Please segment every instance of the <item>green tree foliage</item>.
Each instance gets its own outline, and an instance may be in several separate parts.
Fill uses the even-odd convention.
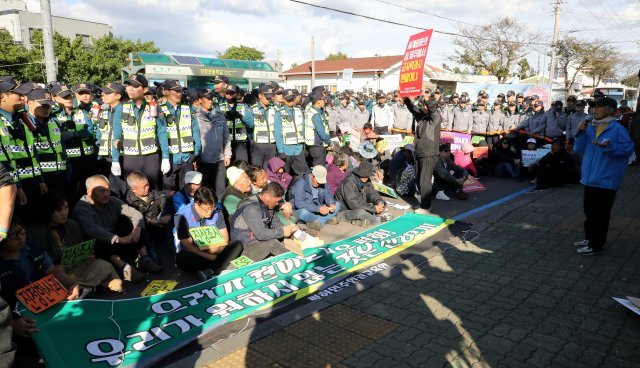
[[[22,45],[18,45],[14,44],[11,34],[8,31],[4,30],[0,32],[0,73],[3,75],[12,75],[20,79],[24,79],[23,70],[26,66],[25,64],[30,62],[29,51]]]
[[[239,46],[232,46],[226,49],[224,53],[218,53],[218,57],[222,59],[244,60],[253,61],[259,61],[263,60],[265,56],[264,52],[248,46],[241,45]]]
[[[326,60],[340,60],[347,59],[348,57],[346,54],[339,51],[336,53],[332,53],[328,55],[325,59]]]
[[[531,76],[532,74],[532,69],[527,59],[525,58],[521,58],[517,63],[518,67],[519,67],[517,75],[518,75],[520,79],[525,79]]]

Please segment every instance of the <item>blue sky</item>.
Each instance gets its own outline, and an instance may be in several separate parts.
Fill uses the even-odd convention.
[[[287,0],[254,0],[250,1],[222,0],[207,1],[203,0],[52,0],[52,14],[108,23],[116,36],[153,41],[164,51],[185,54],[212,55],[233,45],[243,44],[264,50],[268,59],[274,59],[279,55],[285,67],[310,60],[310,38],[313,33],[316,39],[316,58],[321,59],[332,52],[341,51],[352,57],[401,54],[410,35],[420,31],[314,8]],[[503,16],[510,16],[519,20],[531,30],[545,35],[538,41],[550,43],[553,30],[553,13],[551,1],[479,0],[471,2],[450,1],[307,0],[307,2],[397,22],[449,32],[457,32],[457,27],[469,24],[483,25]],[[606,0],[565,0],[561,7],[560,26],[561,36],[568,33],[586,40],[598,38],[614,42],[629,41],[614,44],[623,52],[640,61],[640,1]],[[455,64],[448,58],[455,52],[451,37],[435,33],[427,57],[427,62],[440,67],[442,63]],[[529,53],[529,62],[535,67],[544,61],[544,47]],[[432,15],[450,18],[446,20]]]

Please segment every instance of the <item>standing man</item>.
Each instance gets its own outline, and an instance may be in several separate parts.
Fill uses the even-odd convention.
[[[393,108],[386,103],[386,95],[380,91],[376,95],[376,97],[378,104],[372,108],[371,119],[371,123],[373,127],[375,132],[379,135],[388,134],[390,128],[394,126],[394,113]]]
[[[110,187],[117,197],[124,197],[126,190],[126,184],[120,176],[115,176],[111,171],[114,154],[114,150],[120,150],[115,146],[113,138],[113,121],[122,119],[122,107],[121,102],[124,97],[126,92],[125,87],[121,84],[112,82],[101,88],[102,92],[103,105],[96,124],[96,139],[98,146],[98,152],[100,171],[101,174],[109,178]]]
[[[259,87],[258,101],[251,107],[251,113],[248,114],[248,126],[253,129],[253,140],[251,144],[251,164],[262,167],[266,169],[268,160],[276,156],[276,149],[274,129],[275,121],[281,119],[279,112],[272,106],[274,94],[274,88],[268,84],[264,84]]]
[[[418,214],[428,214],[431,206],[432,177],[439,153],[441,118],[436,109],[436,103],[434,99],[425,100],[425,108],[417,108],[409,98],[405,96],[404,101],[417,123],[416,130],[416,138],[414,142],[415,148],[415,153],[418,160],[416,173],[421,200],[420,208],[414,211]]]
[[[148,103],[145,99],[145,93],[148,88],[148,81],[142,74],[131,74],[125,83],[127,94],[131,100],[124,103],[122,109],[122,119],[113,121],[113,140],[122,147],[124,157],[122,170],[119,163],[119,151],[113,150],[113,161],[111,171],[116,177],[123,173],[126,178],[127,174],[136,171],[142,171],[147,178],[152,189],[160,189],[162,184],[160,173],[165,174],[169,173],[171,169],[166,125],[164,117],[158,115],[157,106],[152,105],[154,101]]]
[[[299,92],[295,89],[285,89],[283,92],[284,104],[280,109],[281,119],[274,125],[276,144],[278,155],[285,163],[285,172],[291,172],[294,176],[304,174],[308,169],[304,149],[305,145],[304,136],[304,117],[302,109],[296,105],[296,101],[300,98]]]
[[[616,121],[615,116],[617,101],[608,97],[602,97],[595,100],[594,117],[592,122],[588,127],[586,122],[580,123],[575,139],[574,151],[583,154],[581,177],[581,183],[585,186],[584,197],[584,211],[586,218],[584,225],[585,239],[574,243],[579,254],[590,255],[602,253],[606,242],[612,206],[615,200],[616,194],[628,165],[628,159],[634,150],[634,146],[626,129]]]
[[[394,114],[393,125],[391,128],[391,133],[400,133],[403,137],[408,134],[412,134],[413,130],[413,116],[399,96],[397,90],[394,94],[394,99],[395,101],[392,105],[393,112]]]
[[[249,163],[249,146],[247,125],[247,112],[249,109],[247,105],[238,100],[239,92],[239,87],[236,85],[229,85],[225,91],[225,100],[220,103],[219,110],[225,115],[229,131],[231,141],[232,155],[233,160],[240,160]]]
[[[364,124],[368,123],[370,118],[370,113],[365,107],[365,101],[361,98],[356,98],[356,108],[354,111],[354,118],[351,124],[352,129],[359,132],[364,128]]]
[[[354,108],[349,102],[349,95],[347,94],[340,95],[340,103],[335,109],[336,125],[337,123],[338,127],[342,124],[345,124],[350,126],[353,124],[355,116]],[[341,134],[344,134],[348,132],[341,131]]]
[[[563,136],[566,125],[567,120],[567,116],[563,111],[563,103],[560,101],[556,101],[552,104],[552,108],[548,110],[545,114],[545,136],[551,138],[558,138]]]
[[[227,77],[223,75],[215,75],[212,81],[214,85],[214,106],[217,111],[219,105],[225,100],[225,91],[229,85],[228,83],[229,81]]]
[[[305,116],[305,120],[304,135],[309,154],[309,159],[311,162],[311,166],[326,165],[326,160],[327,150],[330,149],[331,143],[329,135],[329,128],[327,120],[323,116],[323,109],[325,105],[325,98],[320,94],[313,94],[311,102],[312,106]]]
[[[162,86],[166,96],[166,103],[159,106],[160,111],[164,118],[168,137],[169,152],[171,157],[171,169],[167,174],[163,176],[163,188],[166,193],[171,193],[180,190],[184,185],[185,174],[194,169],[194,163],[200,155],[201,151],[201,139],[197,116],[191,113],[191,107],[186,103],[182,103],[182,96],[183,88],[177,80],[166,80]]]

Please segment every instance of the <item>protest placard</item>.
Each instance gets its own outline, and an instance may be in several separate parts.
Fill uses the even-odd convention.
[[[465,182],[463,186],[463,190],[465,193],[472,192],[482,191],[486,190],[486,187],[476,179],[473,177],[469,176]]]
[[[388,196],[395,198],[400,198],[400,196],[396,193],[394,189],[385,185],[381,183],[372,182],[374,189],[379,192]]]
[[[244,255],[243,255],[230,262],[237,268],[240,268],[255,263],[254,261]]]
[[[442,131],[440,141],[442,143],[451,143],[451,150],[454,151],[458,150],[462,150],[462,145],[466,142],[471,142],[471,135],[463,133],[455,132],[446,132]]]
[[[400,97],[420,95],[422,93],[424,70],[424,65],[433,30],[431,29],[413,35],[409,38],[401,66],[399,79],[399,88],[398,92]]]
[[[406,135],[403,139],[403,140],[401,144],[403,147],[408,144],[413,144],[414,142],[414,136]]]
[[[472,157],[475,159],[477,159],[488,158],[489,154],[488,155],[489,149],[489,148],[485,146],[486,147],[475,147],[473,153]]]
[[[165,280],[152,280],[146,288],[142,291],[141,296],[149,296],[166,293],[170,291],[174,290],[177,285],[177,281]]]
[[[210,246],[218,246],[227,244],[224,238],[221,234],[218,228],[214,226],[204,226],[200,227],[194,228],[189,229],[191,235],[195,244],[202,249],[206,249]]]
[[[356,130],[351,130],[350,135],[349,145],[353,150],[357,150],[359,145],[360,145],[361,140],[361,136],[360,132]]]
[[[30,311],[34,313],[39,313],[53,306],[61,301],[66,299],[67,295],[67,290],[53,275],[49,275],[20,289],[16,293],[17,299]]]
[[[523,167],[529,167],[536,164],[540,159],[550,152],[550,150],[541,148],[534,151],[525,150],[521,151],[522,163]]]
[[[339,126],[338,127],[343,134],[348,132],[352,130],[350,123],[341,123],[337,125]]]
[[[64,249],[62,254],[61,261],[61,266],[72,266],[82,261],[94,253],[95,239],[91,239],[93,240],[86,241],[73,246],[68,247]]]
[[[380,137],[384,139],[387,143],[388,144],[388,148],[387,148],[390,152],[394,152],[394,150],[398,148],[403,146],[403,139],[401,135],[399,134],[396,134],[392,135],[381,135]]]

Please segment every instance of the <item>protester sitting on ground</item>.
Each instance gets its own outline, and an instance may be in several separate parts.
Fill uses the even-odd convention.
[[[518,157],[518,155],[515,150],[507,140],[503,138],[493,148],[490,153],[491,160],[493,161],[493,172],[495,176],[517,178],[520,174],[520,165],[521,161]]]
[[[231,226],[230,233],[232,241],[239,241],[244,245],[243,255],[256,262],[265,259],[270,256],[278,255],[287,252],[281,240],[290,237],[297,228],[291,223],[285,225],[277,214],[281,200],[284,195],[284,189],[277,183],[267,183],[259,194],[248,197],[240,203],[234,216],[230,220]]]
[[[379,166],[381,161],[377,157],[379,154],[375,147],[375,144],[369,141],[364,141],[366,142],[362,142],[358,148],[358,152],[362,158],[362,162],[366,161],[372,164],[374,174],[371,179],[378,183],[382,183],[384,176],[384,171],[381,170]]]
[[[177,212],[174,218],[174,240],[176,252],[176,266],[180,269],[186,271],[198,271],[199,281],[204,281],[218,274],[229,267],[232,261],[242,254],[243,248],[239,241],[229,242],[229,236],[223,216],[217,205],[217,198],[210,187],[201,187],[194,193],[194,203],[190,203]],[[221,243],[198,246],[189,230],[200,227],[215,227],[219,232],[223,240]]]
[[[144,215],[145,223],[145,228],[150,240],[147,244],[147,250],[156,263],[161,263],[157,253],[159,244],[165,244],[170,237],[174,210],[172,202],[165,193],[158,190],[150,190],[149,182],[145,174],[139,171],[135,171],[127,175],[126,181],[129,188],[126,193],[125,198],[126,203]]]
[[[185,184],[184,188],[182,188],[172,196],[173,205],[175,212],[179,211],[188,204],[193,203],[193,197],[196,190],[202,186],[202,173],[195,171],[189,171],[185,174],[185,178],[184,180]]]
[[[396,188],[396,192],[408,203],[415,209],[419,208],[420,203],[417,200],[415,196],[418,193],[417,188],[417,179],[416,164],[413,145],[409,144],[408,143],[402,151],[397,153],[405,156],[405,167],[397,170]]]
[[[249,177],[251,181],[251,193],[254,194],[260,193],[262,189],[268,182],[268,177],[266,172],[263,168],[259,166],[251,165],[246,172]]]
[[[389,186],[394,187],[399,183],[400,172],[407,166],[407,162],[409,158],[413,158],[415,149],[413,144],[408,144],[399,149],[393,156],[393,157],[390,161],[388,172],[388,176]]]
[[[359,166],[346,176],[344,180],[340,183],[335,195],[336,200],[341,203],[342,210],[344,218],[350,221],[353,225],[364,227],[370,224],[376,225],[382,222],[382,217],[378,215],[383,213],[386,207],[386,203],[381,197],[379,193],[374,189],[370,178],[374,176],[373,165],[367,161],[362,161]]]
[[[459,199],[466,200],[467,196],[463,190],[463,186],[469,175],[465,169],[455,164],[451,158],[451,143],[442,143],[439,148],[439,156],[438,156],[434,171],[434,181],[433,185],[436,199],[445,200],[450,200],[450,196],[454,196]]]
[[[277,182],[286,190],[284,191],[288,190],[290,184],[293,179],[291,175],[285,172],[285,162],[281,159],[277,157],[273,157],[268,161],[266,173],[267,173],[267,177],[270,182]]]
[[[333,162],[327,166],[327,184],[330,190],[332,196],[336,194],[335,193],[339,185],[349,172],[349,156],[345,153],[337,153],[333,158]]]
[[[144,218],[142,214],[119,199],[111,196],[108,179],[102,175],[93,175],[86,180],[87,194],[82,197],[72,212],[72,216],[80,226],[86,238],[91,239],[96,239],[96,256],[112,262],[116,269],[122,272],[125,280],[133,282],[141,281],[145,276],[130,264],[138,256],[139,267],[151,272],[159,272],[163,269],[149,257],[145,244]]]
[[[94,288],[102,288],[118,292],[123,291],[122,281],[111,263],[91,255],[77,264],[65,266],[61,266],[62,255],[65,249],[83,242],[83,232],[74,220],[68,217],[69,213],[69,206],[65,196],[58,192],[49,192],[42,197],[42,220],[35,223],[28,228],[27,235],[29,242],[40,246],[51,258],[54,265],[63,268],[67,274],[72,275],[80,286],[88,290],[99,291]]]
[[[341,208],[340,204],[336,202],[327,184],[327,171],[325,167],[317,165],[301,177],[295,180],[290,189],[290,198],[294,208],[296,216],[299,220],[306,224],[309,229],[319,231],[326,224],[338,224],[340,220],[336,216],[339,212]]]
[[[531,165],[527,167],[523,167],[523,163],[521,160],[520,167],[520,176],[524,178],[529,179],[535,178],[536,174],[536,169],[535,165]],[[526,142],[526,150],[531,151],[537,151],[537,143],[536,139],[532,138],[528,138]],[[531,181],[535,183],[535,179]]]
[[[461,150],[456,150],[452,152],[454,159],[454,163],[459,166],[466,170],[474,177],[478,178],[478,173],[474,165],[473,159],[471,155],[474,151],[475,147],[469,142],[464,142],[462,145]]]
[[[553,187],[561,187],[567,184],[576,183],[578,178],[573,158],[565,149],[565,144],[563,138],[555,138],[551,144],[551,150],[536,163],[535,168],[537,172],[535,190],[541,190]]]
[[[361,137],[363,141],[370,140],[374,140],[378,138],[378,134],[375,133],[373,127],[371,123],[366,123],[363,125]]]
[[[233,166],[228,168],[226,173],[229,183],[221,199],[226,215],[230,217],[235,213],[240,202],[251,195],[251,182],[248,175],[241,169]]]

